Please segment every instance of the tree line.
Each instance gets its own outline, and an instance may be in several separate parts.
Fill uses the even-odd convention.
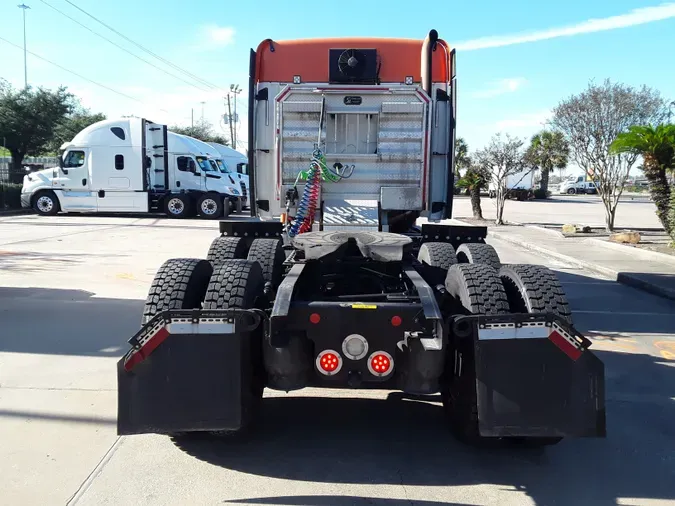
[[[495,133],[486,147],[472,154],[463,138],[458,138],[455,147],[455,177],[459,180],[458,187],[466,188],[471,197],[474,218],[483,219],[480,197],[481,190],[489,186],[495,187],[497,211],[497,224],[503,224],[504,205],[509,192],[506,183],[508,177],[516,174],[539,171],[541,177],[540,189],[535,192],[537,198],[547,198],[550,173],[557,169],[563,169],[573,161],[596,186],[604,207],[606,229],[613,232],[617,205],[632,169],[641,158],[641,168],[649,184],[650,192],[657,209],[656,213],[667,233],[675,240],[675,185],[668,180],[675,170],[675,126],[671,122],[674,103],[666,101],[657,90],[644,86],[638,88],[606,80],[600,84],[590,82],[585,90],[560,101],[544,129],[527,140]]]
[[[12,161],[12,172],[17,173],[21,172],[22,162],[26,156],[52,156],[57,154],[61,145],[72,140],[75,135],[88,126],[107,118],[103,113],[94,113],[83,106],[77,97],[62,86],[54,90],[30,86],[16,90],[6,80],[0,79],[0,146],[9,151]],[[187,127],[176,125],[169,127],[170,131],[194,137],[207,142],[216,142],[229,145],[228,139],[214,131],[213,125],[208,122],[199,120],[196,124]]]

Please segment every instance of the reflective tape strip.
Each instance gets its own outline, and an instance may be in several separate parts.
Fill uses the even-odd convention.
[[[499,323],[487,324],[478,329],[478,339],[482,341],[493,340],[522,339],[548,339],[573,360],[578,360],[584,350],[582,342],[575,336],[567,331],[557,323],[553,323],[552,327],[548,327],[542,322],[534,322],[530,323],[525,323],[521,326],[517,327],[512,323]]]
[[[210,322],[192,323],[181,322],[177,323],[171,323],[167,325],[168,334],[231,334],[235,332],[235,327],[234,323],[218,322]]]
[[[234,323],[223,321],[224,320],[208,321],[200,320],[200,323],[193,323],[191,320],[183,319],[174,323],[165,324],[162,320],[151,328],[142,333],[138,338],[138,348],[132,350],[127,356],[124,363],[125,370],[130,371],[136,365],[144,360],[171,334],[232,334],[236,331]]]
[[[517,328],[514,324],[488,324],[484,328],[480,328],[478,332],[478,340],[485,340],[514,339],[543,338],[549,338],[550,329],[543,324],[538,324],[525,325]]]
[[[136,365],[141,362],[164,341],[169,334],[166,328],[164,326],[159,327],[158,331],[145,340],[140,349],[134,350],[128,356],[124,363],[124,367],[126,371],[130,371]]]
[[[558,348],[569,356],[572,360],[576,361],[581,355],[583,351],[582,346],[578,339],[566,331],[558,324],[554,323],[550,333],[549,338]]]

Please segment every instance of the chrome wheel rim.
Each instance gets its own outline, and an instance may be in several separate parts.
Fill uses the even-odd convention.
[[[206,215],[213,215],[217,212],[218,208],[218,203],[213,199],[209,198],[205,199],[201,202],[201,212]]]
[[[184,204],[182,200],[177,198],[172,198],[168,203],[167,207],[170,213],[175,215],[178,214],[182,213],[184,209]]]
[[[37,201],[37,205],[38,209],[42,212],[49,212],[54,208],[54,204],[52,199],[50,197],[46,196],[41,196]]]

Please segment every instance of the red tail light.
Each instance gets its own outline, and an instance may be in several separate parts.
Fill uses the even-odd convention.
[[[342,358],[339,353],[333,350],[324,350],[316,357],[316,368],[323,374],[329,376],[337,374],[340,370],[342,366]]]
[[[401,317],[396,315],[391,318],[391,322],[392,326],[397,327],[401,325],[402,323],[402,319]]]
[[[370,372],[375,376],[382,377],[390,374],[393,370],[394,362],[392,356],[386,352],[382,351],[377,351],[370,355],[368,362],[368,367]]]
[[[317,324],[320,322],[321,318],[320,314],[316,313],[312,313],[309,318],[311,323],[313,324]]]

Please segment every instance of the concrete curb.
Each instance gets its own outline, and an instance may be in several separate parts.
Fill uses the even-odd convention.
[[[589,262],[584,261],[529,242],[521,240],[500,232],[491,232],[490,235],[496,238],[549,257],[572,265],[578,268],[585,268],[616,280],[619,273],[615,270]]]
[[[600,245],[606,248],[627,253],[633,253],[637,256],[645,259],[646,260],[654,260],[667,263],[675,264],[675,256],[665,254],[648,250],[644,250],[637,248],[607,241],[605,241],[598,239],[590,238],[585,240],[591,243]]]
[[[675,290],[661,285],[657,285],[633,275],[632,273],[625,273],[623,272],[618,274],[617,279],[618,282],[659,296],[673,300],[675,300]]]
[[[675,300],[675,290],[646,281],[633,273],[625,272],[620,272],[613,269],[565,255],[543,247],[514,238],[499,232],[492,232],[490,235],[496,238],[555,259],[582,268],[607,276],[620,283],[656,295],[669,299]]]

